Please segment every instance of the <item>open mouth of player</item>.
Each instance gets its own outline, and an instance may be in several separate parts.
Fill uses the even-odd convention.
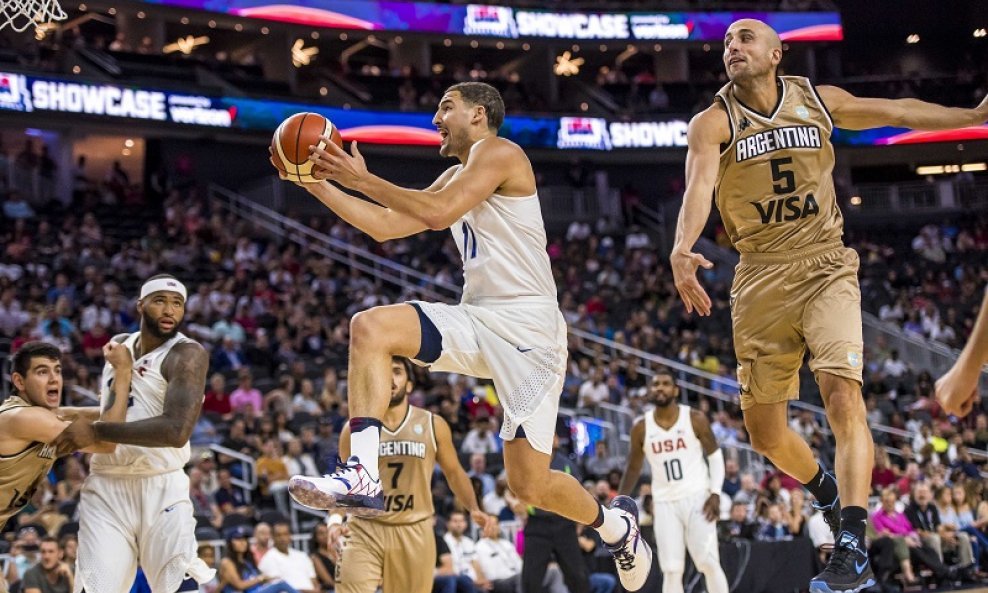
[[[49,404],[58,404],[60,400],[59,394],[59,390],[56,388],[51,388],[46,391],[46,398]]]
[[[448,139],[449,133],[448,131],[442,128],[437,129],[441,137],[441,140],[444,142]]]
[[[175,321],[168,319],[162,319],[157,323],[161,329],[165,331],[169,331],[175,327]]]
[[[738,57],[735,57],[730,59],[728,63],[730,65],[728,66],[734,65],[739,63],[743,63],[746,61],[742,58]]]

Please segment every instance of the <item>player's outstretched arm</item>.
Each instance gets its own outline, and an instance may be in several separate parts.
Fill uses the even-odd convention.
[[[696,277],[697,267],[711,268],[713,264],[701,255],[692,251],[710,215],[720,156],[720,145],[730,140],[730,126],[726,112],[720,107],[715,105],[698,114],[690,122],[687,135],[688,147],[686,162],[686,188],[677,223],[674,247],[670,256],[670,261],[676,287],[688,313],[695,311],[704,316],[710,314],[711,300]]]
[[[67,406],[59,407],[55,412],[58,418],[67,422],[72,422],[79,419],[83,419],[92,422],[99,420],[102,410],[99,405],[81,407]]]
[[[857,97],[838,87],[830,86],[820,86],[816,88],[830,113],[836,127],[852,130],[859,130],[887,126],[901,127],[919,130],[941,130],[980,125],[988,121],[988,96],[976,108],[959,108],[947,107],[914,99],[893,99]]]
[[[481,509],[470,479],[461,465],[453,442],[450,428],[447,422],[440,416],[432,414],[433,426],[435,432],[437,448],[436,459],[457,501],[470,513],[471,517],[484,531],[485,535],[496,537],[497,523]]]
[[[488,138],[473,145],[466,163],[440,187],[435,189],[417,190],[399,187],[369,172],[355,142],[351,144],[352,156],[334,143],[328,143],[326,149],[314,148],[311,158],[317,165],[314,175],[327,177],[350,189],[360,192],[386,207],[411,216],[433,230],[446,229],[468,211],[485,200],[513,176],[531,176],[531,165],[521,148],[507,140],[496,138]],[[534,194],[534,179],[531,188]]]
[[[316,184],[312,183],[302,184],[302,187],[343,220],[365,233],[379,243],[409,236],[428,230],[426,225],[413,217],[362,199],[347,193],[327,181]]]
[[[713,434],[708,420],[705,414],[697,410],[691,410],[691,422],[695,433],[701,444],[708,466],[710,489],[709,496],[704,506],[704,510],[707,520],[714,521],[718,518],[720,510],[720,497],[726,473],[723,454]]]
[[[99,441],[127,444],[149,447],[182,447],[187,443],[198,418],[202,403],[209,361],[208,355],[202,346],[193,342],[177,344],[167,356],[162,366],[162,373],[168,383],[163,412],[160,416],[129,422],[97,422],[92,425]]]
[[[280,179],[292,182],[304,189],[337,215],[351,225],[372,237],[375,241],[380,242],[412,235],[428,229],[424,224],[406,215],[364,200],[343,191],[327,181],[316,183],[301,183],[284,174],[275,164],[272,156],[269,160],[278,172]],[[269,146],[269,153],[273,152]]]
[[[11,409],[0,417],[0,434],[4,443],[14,448],[23,448],[37,442],[53,444],[56,449],[56,455],[61,456],[67,455],[92,444],[91,435],[88,441],[83,431],[66,432],[66,428],[78,424],[92,425],[90,421],[80,420],[70,423],[61,419],[51,410],[38,406]]]
[[[644,448],[645,422],[644,418],[639,418],[634,424],[631,431],[630,440],[630,450],[626,466],[619,485],[619,494],[626,495],[630,495],[637,484],[640,476],[644,457]]]
[[[937,400],[947,413],[962,417],[969,413],[978,399],[978,381],[982,368],[988,361],[988,291],[986,291],[976,322],[969,339],[956,362],[949,371],[936,381],[935,390]]]

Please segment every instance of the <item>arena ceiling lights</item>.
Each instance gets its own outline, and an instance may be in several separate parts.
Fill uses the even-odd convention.
[[[301,0],[291,3],[278,3],[271,0],[143,0],[148,3],[227,14],[231,16],[270,20],[322,28],[504,38],[612,41],[699,41],[720,42],[729,24],[740,18],[759,18],[777,30],[784,42],[839,41],[844,38],[839,12],[587,12],[538,10],[491,4],[469,4],[465,5],[379,0]]]

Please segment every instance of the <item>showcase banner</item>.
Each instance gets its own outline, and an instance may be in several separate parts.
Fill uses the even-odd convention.
[[[0,71],[0,112],[20,112],[39,119],[35,126],[58,125],[58,120],[50,115],[65,114],[67,123],[88,120],[151,122],[204,129],[215,128],[270,133],[287,117],[300,112],[316,112],[331,120],[340,131],[344,140],[375,144],[415,146],[438,146],[441,139],[432,122],[433,114],[351,109],[304,103],[240,97],[217,97],[70,79],[60,79]],[[526,148],[605,151],[618,150],[680,149],[686,148],[687,119],[674,116],[648,121],[615,121],[594,117],[507,116],[499,134]],[[855,132],[836,130],[833,139],[837,145],[890,145],[916,143],[988,140],[988,125],[936,132],[914,132],[894,127]]]
[[[324,28],[349,29],[508,38],[548,38],[568,40],[656,41],[660,40],[721,41],[730,23],[741,18],[758,18],[773,27],[784,41],[840,41],[843,37],[839,12],[583,12],[536,10],[489,4],[456,5],[421,2],[397,2],[381,0],[303,0],[279,3],[268,0],[143,0],[148,3],[195,9],[244,17],[278,21]]]

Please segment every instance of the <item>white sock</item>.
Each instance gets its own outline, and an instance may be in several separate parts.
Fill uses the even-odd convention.
[[[351,456],[356,456],[359,460],[361,464],[373,480],[379,480],[378,460],[380,437],[380,428],[376,426],[370,426],[351,434]]]
[[[601,526],[596,528],[603,542],[609,545],[614,545],[623,540],[629,531],[630,527],[625,515],[622,511],[601,506],[604,521]]]

